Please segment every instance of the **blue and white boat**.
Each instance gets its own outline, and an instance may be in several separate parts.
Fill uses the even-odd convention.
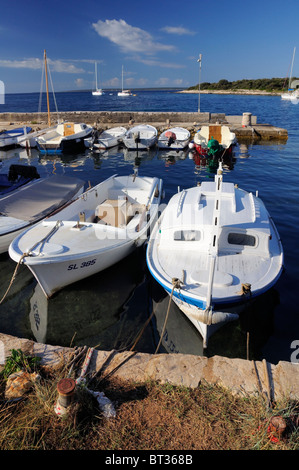
[[[248,301],[262,294],[272,287],[280,277],[283,267],[283,248],[276,228],[263,203],[257,196],[235,187],[233,183],[223,182],[222,166],[221,162],[214,181],[205,181],[200,186],[181,191],[172,197],[155,226],[147,248],[147,264],[152,275],[160,285],[164,288],[181,310],[197,328],[203,338],[203,346],[207,347],[208,339],[217,329],[228,321],[235,320]]]
[[[64,175],[54,175],[47,177],[39,178],[21,187],[17,190],[4,195],[0,199],[0,253],[5,253],[13,239],[24,230],[35,225],[51,215],[78,197],[83,192],[84,188],[85,182],[81,179]]]
[[[32,128],[27,126],[17,128],[0,131],[0,149],[3,149],[11,147],[16,146],[18,145],[19,139],[30,132],[31,132]]]

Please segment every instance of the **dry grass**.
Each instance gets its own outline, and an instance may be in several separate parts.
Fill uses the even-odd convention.
[[[75,402],[66,416],[62,418],[56,415],[54,408],[57,398],[57,382],[63,375],[63,370],[53,376],[42,373],[42,379],[22,401],[9,403],[2,400],[0,407],[0,450],[149,450],[153,451],[170,450],[260,450],[264,449],[291,450],[298,450],[298,429],[289,418],[298,412],[298,403],[280,403],[270,410],[261,397],[236,397],[223,388],[203,383],[196,389],[192,389],[150,382],[139,384],[121,381],[112,378],[107,381],[94,380],[88,388],[101,391],[116,405],[116,418],[104,418],[95,400],[83,389],[77,391]],[[276,442],[272,441],[267,430],[270,418],[278,413],[288,419],[289,426],[283,437]],[[2,398],[4,389],[4,380],[1,384]]]

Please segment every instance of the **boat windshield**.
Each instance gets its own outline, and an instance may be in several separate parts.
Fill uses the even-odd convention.
[[[178,230],[174,232],[174,240],[177,241],[199,241],[201,238],[201,232],[197,230]]]
[[[256,239],[253,235],[249,235],[244,233],[229,233],[228,236],[228,243],[231,244],[236,245],[251,246],[255,246],[256,244]]]

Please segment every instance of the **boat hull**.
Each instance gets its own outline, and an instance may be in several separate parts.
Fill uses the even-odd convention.
[[[73,257],[64,261],[34,265],[26,263],[28,267],[40,285],[46,297],[50,298],[58,291],[69,285],[98,273],[110,267],[120,261],[131,253],[137,247],[133,240],[128,243],[117,246],[110,250],[101,250],[97,253],[88,253],[83,256]]]
[[[76,153],[81,152],[85,150],[85,144],[84,139],[85,139],[91,136],[91,132],[86,136],[72,139],[62,140],[59,145],[49,143],[43,144],[37,141],[36,144],[38,151],[42,154],[48,154],[71,153]]]

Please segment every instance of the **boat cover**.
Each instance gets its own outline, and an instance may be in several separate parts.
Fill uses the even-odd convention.
[[[21,219],[30,223],[43,218],[73,198],[84,185],[84,181],[78,178],[70,177],[63,175],[56,175],[39,179],[33,184],[20,189],[18,191],[0,199],[0,215]]]

